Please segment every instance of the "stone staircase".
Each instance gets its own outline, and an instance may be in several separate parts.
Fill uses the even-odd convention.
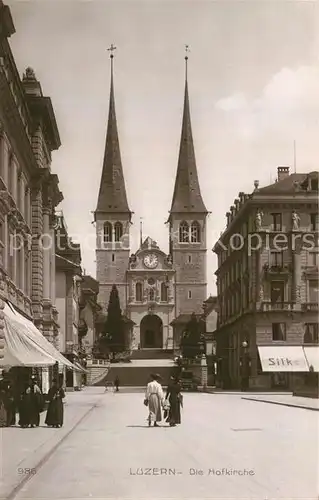
[[[110,363],[104,363],[102,364],[96,364],[88,365],[87,368],[88,373],[87,374],[87,385],[91,386],[95,385],[99,385],[99,381],[104,380],[108,373],[110,368]]]
[[[146,366],[134,366],[119,364],[111,364],[109,369],[105,376],[96,381],[93,385],[98,386],[104,386],[107,381],[114,381],[115,377],[118,376],[120,381],[120,386],[145,387],[149,381],[149,377],[151,373],[158,373],[162,378],[161,383],[165,386],[168,382],[173,369],[174,365],[159,366],[154,363],[154,366],[150,366],[151,362]]]

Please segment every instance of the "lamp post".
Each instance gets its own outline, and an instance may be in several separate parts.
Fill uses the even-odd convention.
[[[240,366],[241,386],[241,390],[246,392],[249,388],[249,381],[251,364],[248,346],[248,341],[244,340],[241,345],[243,350],[242,355],[240,361]]]

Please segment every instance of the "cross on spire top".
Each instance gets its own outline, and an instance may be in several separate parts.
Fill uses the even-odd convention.
[[[185,76],[187,82],[188,70],[188,53],[190,52],[189,45],[186,44],[185,47]]]
[[[107,49],[110,53],[111,51],[110,58],[113,59],[114,55],[113,56],[113,52],[117,49],[113,44],[112,42],[111,46]]]

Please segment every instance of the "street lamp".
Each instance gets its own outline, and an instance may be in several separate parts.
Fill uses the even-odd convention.
[[[242,343],[243,353],[240,363],[241,373],[241,390],[246,392],[249,387],[250,367],[251,365],[250,358],[248,350],[248,343],[245,339]]]

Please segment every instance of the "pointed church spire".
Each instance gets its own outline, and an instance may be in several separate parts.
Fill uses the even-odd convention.
[[[106,138],[105,149],[100,187],[96,212],[117,213],[131,213],[128,206],[125,184],[123,173],[118,134],[115,107],[113,75],[113,60],[114,58],[113,51],[117,48],[112,45],[108,50],[110,51],[111,69],[111,78],[108,120]]]
[[[186,44],[185,69],[185,85],[184,104],[182,128],[178,164],[173,197],[170,213],[186,212],[207,213],[201,194],[198,177],[192,133],[189,102],[188,87],[188,56],[189,48]]]

